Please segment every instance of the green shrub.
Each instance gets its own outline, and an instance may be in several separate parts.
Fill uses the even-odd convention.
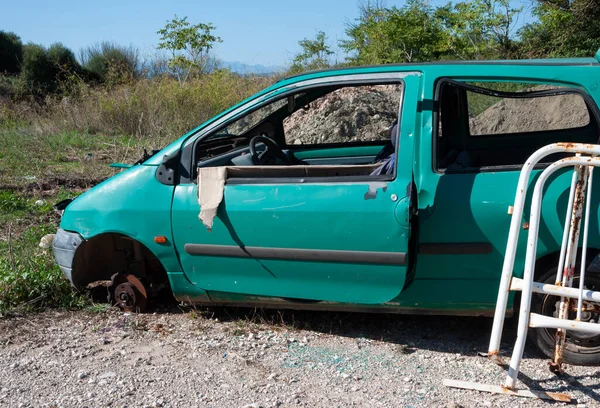
[[[72,51],[60,43],[56,43],[52,45],[47,49],[40,45],[29,43],[23,47],[23,61],[21,73],[21,77],[26,87],[32,95],[42,96],[59,90],[66,80],[81,73],[81,67],[77,61]]]
[[[31,109],[31,105],[26,102],[16,102],[21,99],[26,93],[23,81],[20,76],[4,75],[0,75],[0,129],[15,129],[23,125],[27,125],[26,113]]]
[[[16,74],[20,72],[21,62],[23,58],[23,46],[20,37],[14,33],[10,32],[0,31],[0,73]]]
[[[84,68],[91,74],[91,78],[96,79],[109,85],[122,84],[130,81],[140,76],[139,65],[139,54],[137,49],[131,46],[125,47],[109,42],[103,42],[88,47],[81,52],[81,58]]]
[[[72,290],[68,281],[58,267],[55,265],[51,250],[43,250],[36,245],[43,235],[50,233],[54,233],[56,229],[51,223],[32,227],[12,237],[10,245],[6,244],[1,245],[3,254],[0,258],[0,314],[15,308],[30,309],[48,307],[72,307],[81,306],[86,303],[85,299]]]
[[[55,84],[54,79],[54,71],[51,63],[48,57],[47,50],[42,46],[37,44],[29,43],[23,47],[23,60],[21,74],[22,79],[31,93],[41,93],[51,91]]]
[[[47,57],[51,65],[51,68],[54,72],[54,81],[61,83],[67,81],[73,74],[80,74],[82,69],[73,52],[62,44],[60,43],[55,43],[48,48]]]
[[[4,75],[0,74],[0,103],[7,101],[13,101],[17,99],[23,95],[24,91],[24,82],[20,76],[8,75]]]

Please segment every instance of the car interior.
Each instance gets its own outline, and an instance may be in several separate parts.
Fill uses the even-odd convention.
[[[447,173],[458,172],[475,172],[487,169],[491,170],[520,167],[535,150],[552,143],[562,142],[598,143],[598,124],[592,108],[577,89],[559,88],[518,92],[504,92],[445,79],[438,85],[437,104],[438,105],[435,150],[436,170]],[[523,116],[518,113],[521,105],[535,116],[535,107],[539,108],[540,112],[538,116],[542,122],[541,110],[548,108],[548,104],[557,102],[549,99],[569,96],[579,100],[576,106],[585,111],[576,113],[562,111],[555,112],[555,117],[559,117],[559,124],[552,126],[546,123],[519,124],[525,131],[498,131],[491,134],[473,134],[473,113],[469,111],[469,103],[479,95],[489,97],[490,112],[480,112],[481,116],[487,114],[486,120],[501,129],[504,122],[523,121]],[[557,154],[546,157],[541,164],[553,162],[562,158],[565,154]],[[569,122],[575,115],[581,119],[576,123]],[[568,109],[574,110],[573,104],[569,104]],[[561,127],[560,116],[564,118]]]
[[[284,129],[284,120],[295,112],[302,110],[309,112],[312,108],[311,103],[329,93],[349,85],[313,88],[258,108],[255,112],[266,111],[263,117],[259,114],[255,123],[244,118],[238,120],[249,123],[248,127],[236,124],[228,123],[212,134],[198,141],[194,147],[195,169],[209,167],[227,167],[227,182],[246,182],[252,179],[287,178],[300,182],[325,177],[373,177],[381,179],[389,179],[394,177],[394,166],[388,165],[395,152],[395,146],[392,140],[398,137],[397,126],[393,129],[394,122],[387,132],[386,140],[364,141],[350,141],[342,143],[302,144],[287,144]],[[397,113],[398,106],[394,106],[390,109]],[[340,149],[347,149],[347,154],[340,153]],[[233,130],[237,128],[241,128],[241,133]],[[330,125],[323,128],[331,129]]]

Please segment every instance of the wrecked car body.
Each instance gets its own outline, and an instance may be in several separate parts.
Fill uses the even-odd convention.
[[[337,69],[307,73],[282,80],[196,128],[156,154],[109,179],[67,204],[54,243],[57,263],[76,288],[82,289],[96,281],[108,281],[114,302],[139,310],[138,298],[150,298],[167,287],[180,302],[195,304],[486,316],[493,316],[510,219],[508,210],[513,201],[520,168],[531,153],[548,144],[558,142],[598,143],[599,61],[591,58],[546,60],[412,64]],[[559,174],[546,189],[538,255],[540,273],[554,274],[563,228],[564,196],[569,186],[569,175]],[[600,239],[597,227],[590,238],[590,269],[599,264]],[[600,338],[578,345],[600,360]],[[519,242],[515,270],[522,271],[525,242]]]

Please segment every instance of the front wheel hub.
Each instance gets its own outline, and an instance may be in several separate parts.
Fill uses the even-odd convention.
[[[113,304],[114,304],[124,311],[143,312],[145,311],[147,304],[147,292],[142,282],[135,276],[131,274],[120,274],[115,277],[113,285],[114,289],[113,296]]]

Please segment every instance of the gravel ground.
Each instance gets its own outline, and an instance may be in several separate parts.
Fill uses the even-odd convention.
[[[305,312],[256,312],[240,309],[218,308],[188,311],[172,310],[143,315],[127,314],[112,310],[101,312],[55,312],[0,318],[0,407],[7,407],[138,407],[349,407],[447,407],[544,406],[541,401],[443,387],[442,380],[446,378],[501,384],[505,370],[476,354],[486,348],[492,320],[482,318],[426,317]],[[600,406],[600,368],[566,366],[569,376],[558,378],[548,372],[546,360],[529,348],[523,364],[524,380],[531,388],[570,392],[580,406]]]

